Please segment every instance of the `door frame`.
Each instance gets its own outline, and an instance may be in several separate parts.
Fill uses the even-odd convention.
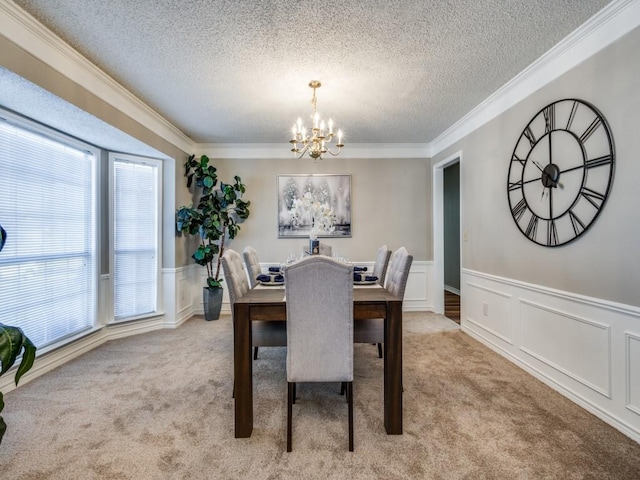
[[[433,277],[432,281],[433,289],[433,310],[435,313],[444,314],[444,217],[443,213],[444,205],[444,169],[449,166],[459,162],[460,166],[460,183],[462,186],[462,163],[463,155],[461,150],[436,163],[432,167],[433,215]],[[463,223],[462,192],[462,188],[460,188],[460,258],[460,267],[462,271],[462,237],[464,236],[462,228]]]

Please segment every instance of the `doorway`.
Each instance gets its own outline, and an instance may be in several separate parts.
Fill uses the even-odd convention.
[[[460,286],[461,266],[461,178],[461,171],[462,153],[458,152],[433,166],[433,215],[434,247],[434,271],[433,306],[436,313],[444,314],[460,324],[461,312],[461,290]]]

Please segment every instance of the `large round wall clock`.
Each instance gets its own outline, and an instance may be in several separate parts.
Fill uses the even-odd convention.
[[[555,247],[569,243],[587,231],[602,210],[611,189],[614,174],[615,156],[612,134],[604,117],[592,104],[576,99],[565,99],[551,103],[538,112],[525,127],[515,145],[509,166],[507,190],[511,214],[520,231],[532,242],[547,247]]]

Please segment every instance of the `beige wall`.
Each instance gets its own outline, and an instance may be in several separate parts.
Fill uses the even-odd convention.
[[[214,160],[213,164],[218,168],[219,178],[231,182],[234,175],[239,175],[247,187],[246,199],[251,201],[251,215],[243,225],[240,234],[229,246],[239,251],[249,244],[256,248],[262,262],[278,262],[283,260],[291,253],[299,254],[302,246],[307,240],[303,238],[277,239],[277,203],[276,180],[278,174],[321,173],[352,174],[352,238],[321,239],[332,245],[333,250],[354,261],[373,261],[378,247],[385,243],[394,250],[404,244],[417,260],[431,260],[431,179],[428,159],[349,159],[338,157],[325,159],[315,164],[311,159],[266,159]]]
[[[434,164],[461,150],[463,154],[461,177],[463,228],[468,234],[468,242],[463,243],[462,267],[507,278],[635,306],[639,306],[638,286],[640,282],[640,212],[638,194],[640,175],[638,128],[640,121],[640,28],[632,32],[573,69],[435,157]],[[615,176],[609,200],[591,228],[574,242],[557,248],[549,248],[536,245],[524,237],[517,228],[509,211],[506,190],[509,161],[516,141],[532,116],[548,103],[565,98],[578,98],[594,104],[607,119],[613,134],[616,152]]]

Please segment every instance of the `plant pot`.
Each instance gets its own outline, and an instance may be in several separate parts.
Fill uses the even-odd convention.
[[[203,305],[205,320],[210,321],[219,319],[222,304],[223,294],[223,288],[217,288],[212,290],[203,286]]]

